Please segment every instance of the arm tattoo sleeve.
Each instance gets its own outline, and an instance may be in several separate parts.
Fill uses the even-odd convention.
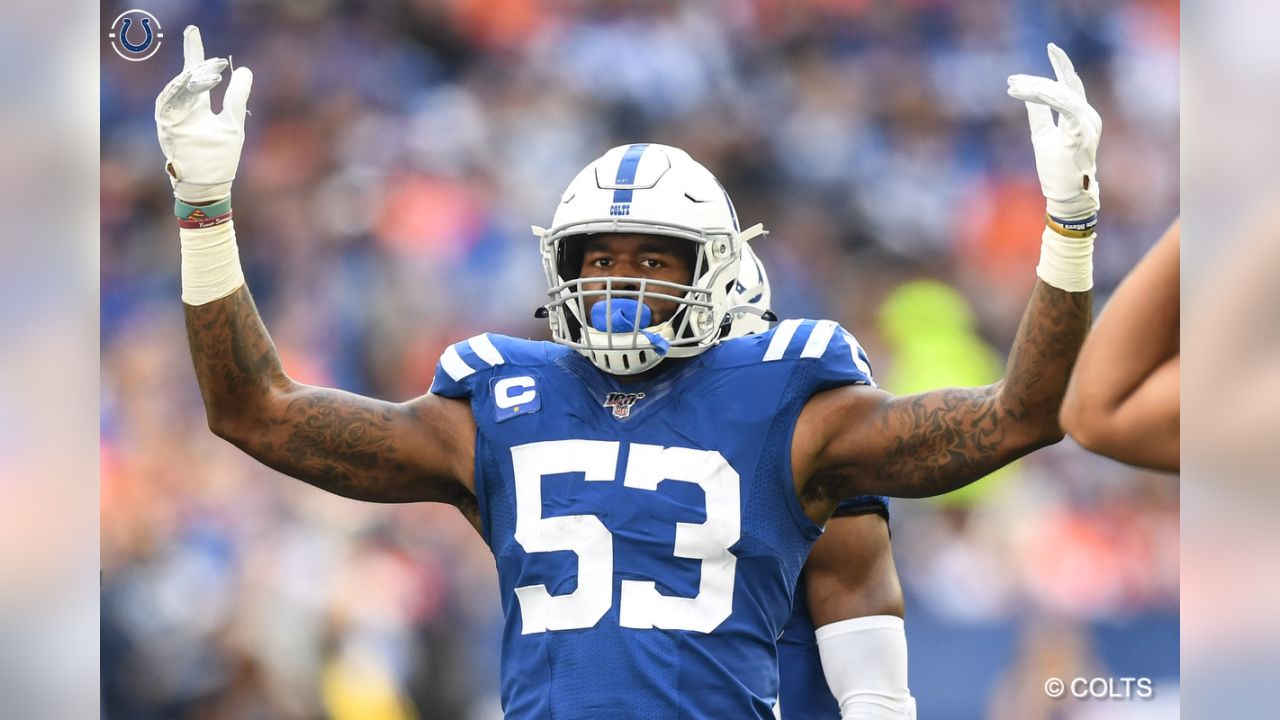
[[[1090,293],[1069,293],[1038,282],[1017,334],[1004,378],[996,384],[977,388],[939,390],[886,400],[876,412],[869,435],[877,445],[861,455],[866,461],[823,471],[811,483],[816,499],[836,501],[851,494],[876,493],[904,497],[925,497],[949,492],[970,483],[1028,453],[1062,438],[1057,416],[1067,382],[1090,321],[1091,301]]]
[[[292,382],[283,371],[277,352],[245,287],[226,298],[200,306],[184,306],[191,352],[210,423],[215,431],[264,464],[327,491],[357,499],[380,502],[441,501],[456,504],[467,502],[468,491],[456,483],[439,482],[421,462],[421,453],[411,454],[415,428],[428,432],[444,428],[430,426],[440,420],[421,417],[414,405],[386,402],[332,389],[307,386]]]

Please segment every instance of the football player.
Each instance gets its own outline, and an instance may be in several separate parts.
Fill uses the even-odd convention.
[[[891,551],[888,497],[866,495],[840,501],[806,560],[796,586],[792,612],[778,641],[779,701],[774,711],[780,720],[839,720],[842,716],[872,720],[876,718],[915,718],[915,705],[907,684],[907,647],[904,625],[904,598]],[[743,248],[738,279],[731,300],[733,322],[730,338],[768,332],[778,318],[771,310],[771,288],[765,266],[748,243]]]
[[[1050,48],[1058,79],[1012,76],[1008,92],[1028,102],[1039,173],[1049,210],[1036,283],[1003,380],[990,386],[895,397],[873,387],[865,355],[852,335],[831,321],[788,320],[767,333],[724,341],[732,323],[729,302],[745,242],[761,229],[740,230],[730,198],[711,174],[679,148],[637,143],[609,150],[572,179],[547,230],[537,229],[550,300],[544,307],[555,343],[536,342],[484,333],[453,345],[442,355],[429,393],[398,404],[296,382],[287,375],[243,281],[231,212],[231,187],[239,161],[252,74],[243,66],[231,74],[221,114],[211,113],[209,94],[228,62],[206,58],[197,29],[184,31],[185,69],[156,98],[157,128],[176,198],[182,260],[182,291],[190,350],[211,430],[268,466],[338,495],[375,502],[446,502],[458,507],[478,524],[496,559],[504,617],[501,700],[508,718],[769,718],[778,693],[776,649],[802,563],[841,499],[863,495],[929,496],[956,489],[1062,436],[1057,417],[1065,385],[1089,321],[1093,233],[1098,205],[1094,166],[1100,123],[1063,54]]]

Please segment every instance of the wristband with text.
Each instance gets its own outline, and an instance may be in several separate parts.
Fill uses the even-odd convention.
[[[208,205],[198,206],[192,205],[179,199],[175,199],[175,212],[181,228],[190,229],[200,229],[220,225],[232,219],[231,198],[228,196],[223,199]]]
[[[1048,214],[1045,217],[1047,226],[1056,233],[1065,237],[1076,238],[1085,238],[1093,234],[1099,220],[1099,215],[1095,213],[1089,217],[1078,220],[1063,220]]]

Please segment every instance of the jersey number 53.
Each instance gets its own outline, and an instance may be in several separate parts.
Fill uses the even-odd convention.
[[[653,581],[621,580],[619,622],[624,628],[682,630],[710,633],[731,615],[737,558],[728,549],[739,540],[741,531],[739,475],[718,452],[632,443],[622,483],[627,487],[653,491],[664,481],[688,482],[700,486],[705,493],[706,521],[702,523],[676,523],[673,556],[701,560],[699,591],[693,598],[661,595]],[[517,505],[515,539],[527,553],[573,551],[579,558],[578,586],[572,593],[551,596],[545,584],[526,585],[514,589],[521,609],[522,634],[594,627],[612,607],[614,575],[613,535],[599,518],[591,514],[542,517],[542,479],[545,475],[582,472],[587,482],[614,482],[620,445],[619,441],[565,440],[526,444],[512,448]]]

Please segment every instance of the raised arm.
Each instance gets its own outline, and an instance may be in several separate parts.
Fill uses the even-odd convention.
[[[864,494],[881,494],[902,497],[924,497],[945,493],[968,484],[1038,448],[1057,442],[1064,436],[1056,418],[1071,370],[1090,323],[1091,293],[1062,291],[1040,281],[1036,286],[1015,340],[1004,379],[994,384],[976,388],[952,388],[899,397],[861,385],[839,388],[813,396],[800,415],[793,445],[793,466],[798,490],[811,517],[822,518],[843,498]]]
[[[429,394],[407,403],[392,403],[336,390],[299,384],[287,376],[246,286],[242,286],[227,297],[199,305],[184,305],[189,344],[210,427],[214,432],[268,466],[320,488],[350,498],[379,502],[439,501],[457,505],[466,512],[476,502],[470,489],[475,427],[469,404]]]
[[[231,215],[230,191],[243,145],[245,113],[252,77],[247,68],[237,68],[227,88],[222,114],[210,111],[209,91],[219,83],[228,62],[217,57],[206,61],[199,31],[190,25],[184,33],[184,69],[156,98],[156,122],[167,171],[174,189],[181,236],[183,301],[190,348],[211,429],[264,464],[330,492],[357,499],[380,502],[440,501],[457,505],[474,521],[475,498],[471,489],[475,426],[467,404],[430,395],[405,403],[392,403],[293,382],[286,374],[244,282]]]
[[[1179,317],[1179,225],[1175,222],[1117,289],[1084,344],[1064,401],[1060,418],[1063,429],[1087,449],[1127,463],[1174,472],[1179,468]]]
[[[801,413],[793,439],[792,458],[796,489],[811,519],[824,520],[840,499],[866,493],[918,498],[944,493],[966,485],[1023,455],[1062,438],[1057,416],[1072,368],[1088,328],[1091,314],[1092,252],[1099,202],[1095,160],[1102,122],[1085,98],[1084,87],[1065,53],[1051,44],[1048,53],[1058,80],[1018,75],[1009,78],[1009,94],[1026,102],[1040,183],[1048,204],[1037,282],[1014,342],[1003,380],[982,388],[944,389],[899,398],[861,385],[832,390],[814,396]]]

